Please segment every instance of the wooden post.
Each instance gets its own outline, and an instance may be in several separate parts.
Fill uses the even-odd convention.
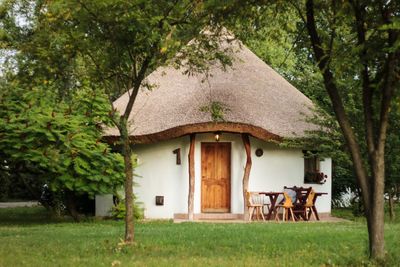
[[[194,155],[195,153],[195,134],[191,134],[190,137],[190,146],[188,158],[189,166],[189,183],[188,204],[188,218],[191,222],[194,218],[194,197],[195,177]]]
[[[248,134],[242,134],[242,138],[246,153],[246,158],[247,156],[246,162],[243,179],[243,185],[242,183],[243,190],[244,210],[244,220],[248,220],[249,215],[246,198],[246,193],[248,190],[248,185],[250,172],[252,164],[251,153],[250,141],[249,136]]]

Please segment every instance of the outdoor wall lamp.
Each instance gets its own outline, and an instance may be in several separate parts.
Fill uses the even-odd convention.
[[[215,135],[215,141],[218,142],[220,141],[221,133],[222,132],[216,132],[214,133]]]

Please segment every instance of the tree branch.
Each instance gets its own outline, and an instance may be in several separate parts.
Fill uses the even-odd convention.
[[[380,119],[379,131],[378,136],[378,152],[384,154],[384,149],[388,125],[390,105],[393,96],[395,85],[399,81],[395,78],[396,76],[396,66],[398,69],[398,65],[400,60],[400,52],[398,48],[397,50],[388,52],[387,58],[385,64],[385,74],[382,86],[382,90],[383,94],[381,102]],[[399,40],[400,34],[398,30],[390,29],[389,28],[387,40],[389,49],[393,49],[393,47]],[[382,16],[383,20],[386,25],[391,23],[392,21],[393,12],[388,9],[382,12]]]
[[[331,24],[332,26],[332,30],[330,34],[329,49],[327,54],[328,54],[330,58],[332,55],[333,48],[335,36],[336,36],[336,14],[337,16],[336,7],[336,1],[334,0],[332,0],[332,4],[333,20]]]
[[[293,42],[291,47],[286,54],[284,60],[279,64],[278,69],[281,68],[288,58],[290,54],[296,45],[299,41],[301,36],[303,33],[305,29],[305,26],[303,26],[298,33],[294,42]]]
[[[366,37],[366,33],[364,25],[365,21],[364,17],[365,15],[365,5],[359,6],[357,1],[350,1],[354,11],[357,34],[358,44],[361,48],[359,55],[360,61],[362,65],[361,73],[362,81],[362,88],[363,92],[362,96],[363,100],[364,116],[364,121],[366,130],[365,135],[369,157],[371,162],[375,150],[374,133],[374,127],[372,114],[373,114],[372,100],[373,94],[373,90],[371,86],[369,70],[368,65]]]
[[[144,79],[151,62],[154,56],[157,52],[157,43],[154,43],[150,52],[143,62],[142,65],[133,82],[133,87],[131,92],[127,91],[132,94],[129,95],[129,100],[127,106],[123,115],[123,117],[126,121],[128,119],[132,109],[141,85],[143,80]],[[161,18],[158,24],[157,24],[160,30],[163,28],[163,22],[170,14],[172,12],[178,1],[175,1],[172,6],[168,9],[166,11],[164,14],[163,18]],[[135,66],[135,73],[136,71],[136,61],[132,62]]]
[[[316,24],[314,14],[314,5],[313,0],[306,0],[306,18],[307,16],[306,24],[309,34],[312,46],[317,62],[319,68],[322,73],[325,87],[332,102],[333,109],[335,113],[350,151],[353,160],[355,171],[357,175],[359,184],[362,191],[364,201],[367,214],[370,212],[370,187],[367,176],[366,171],[364,167],[360,148],[351,125],[345,112],[343,103],[334,80],[333,74],[329,66],[329,57],[323,50],[321,41],[316,28]]]
[[[149,54],[143,62],[136,79],[135,79],[131,94],[129,97],[129,100],[124,113],[123,118],[127,120],[128,119],[137,96],[139,90],[143,80],[144,79],[152,58],[154,54]]]
[[[296,9],[301,19],[306,26],[307,22],[307,21],[303,14],[301,9],[297,4],[298,2],[296,0],[292,1],[294,0],[290,0],[290,4]]]

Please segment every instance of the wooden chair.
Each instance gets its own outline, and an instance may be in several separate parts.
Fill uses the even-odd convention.
[[[284,186],[284,190],[288,190],[286,189],[292,190],[296,192],[296,200],[293,204],[296,206],[298,204],[303,204],[305,203],[308,196],[312,189],[312,187],[299,187],[295,186],[291,187]]]
[[[304,214],[307,221],[310,219],[309,216],[310,213],[314,218],[315,221],[316,219],[315,213],[313,208],[314,206],[314,200],[315,194],[314,190],[311,190],[308,196],[305,204],[304,205]]]
[[[275,220],[278,220],[279,212],[278,214],[279,209],[283,209],[283,215],[282,217],[283,221],[288,220],[289,214],[294,222],[295,220],[295,219],[293,211],[294,206],[292,201],[289,195],[285,192],[283,192],[284,196],[284,202],[276,206],[277,207],[276,209]]]
[[[299,191],[301,198],[300,196],[299,203],[304,204],[305,204],[309,196],[311,191],[313,190],[312,187],[308,187],[306,188],[300,187],[300,193]]]
[[[262,220],[265,221],[265,218],[263,212],[264,203],[263,202],[263,196],[259,194],[256,192],[246,192],[246,199],[249,212],[249,221],[251,221],[255,211],[256,213],[257,220],[259,220],[259,215],[261,215]]]

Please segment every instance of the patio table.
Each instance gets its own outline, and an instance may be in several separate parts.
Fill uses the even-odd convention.
[[[295,187],[285,187],[285,189],[288,189],[296,191],[296,199],[294,203],[295,207],[295,214],[300,214],[299,216],[300,216],[304,219],[306,218],[301,213],[306,202],[309,194],[312,188],[310,187],[299,187],[293,186]],[[318,197],[323,195],[327,195],[327,193],[321,192],[315,192],[315,194],[313,200],[313,205],[311,208],[314,212],[315,216],[317,220],[320,220],[318,212],[316,207],[315,204]],[[310,218],[311,212],[311,210],[308,215],[308,218]],[[300,219],[300,217],[296,217],[298,218],[296,220]]]
[[[270,207],[268,213],[266,217],[267,220],[271,220],[271,216],[276,212],[276,206],[279,195],[283,195],[283,192],[259,192],[259,194],[262,194],[269,197],[270,201]]]
[[[317,197],[324,195],[326,195],[329,193],[320,192],[316,192],[314,196],[312,209],[313,209],[314,212],[317,220],[319,221],[320,219],[318,213],[318,212],[315,205]]]
[[[313,200],[313,204],[311,207],[311,208],[314,212],[316,219],[317,220],[319,221],[320,220],[318,212],[316,207],[315,204],[318,197],[323,195],[327,195],[327,193],[321,192],[315,192]],[[295,213],[298,213],[297,210],[303,210],[302,206],[303,207],[304,207],[306,199],[305,198],[303,202],[300,196],[299,200],[300,201],[296,203]],[[308,218],[312,217],[311,216],[311,211],[309,211]],[[299,215],[304,219],[306,218],[302,215]]]

